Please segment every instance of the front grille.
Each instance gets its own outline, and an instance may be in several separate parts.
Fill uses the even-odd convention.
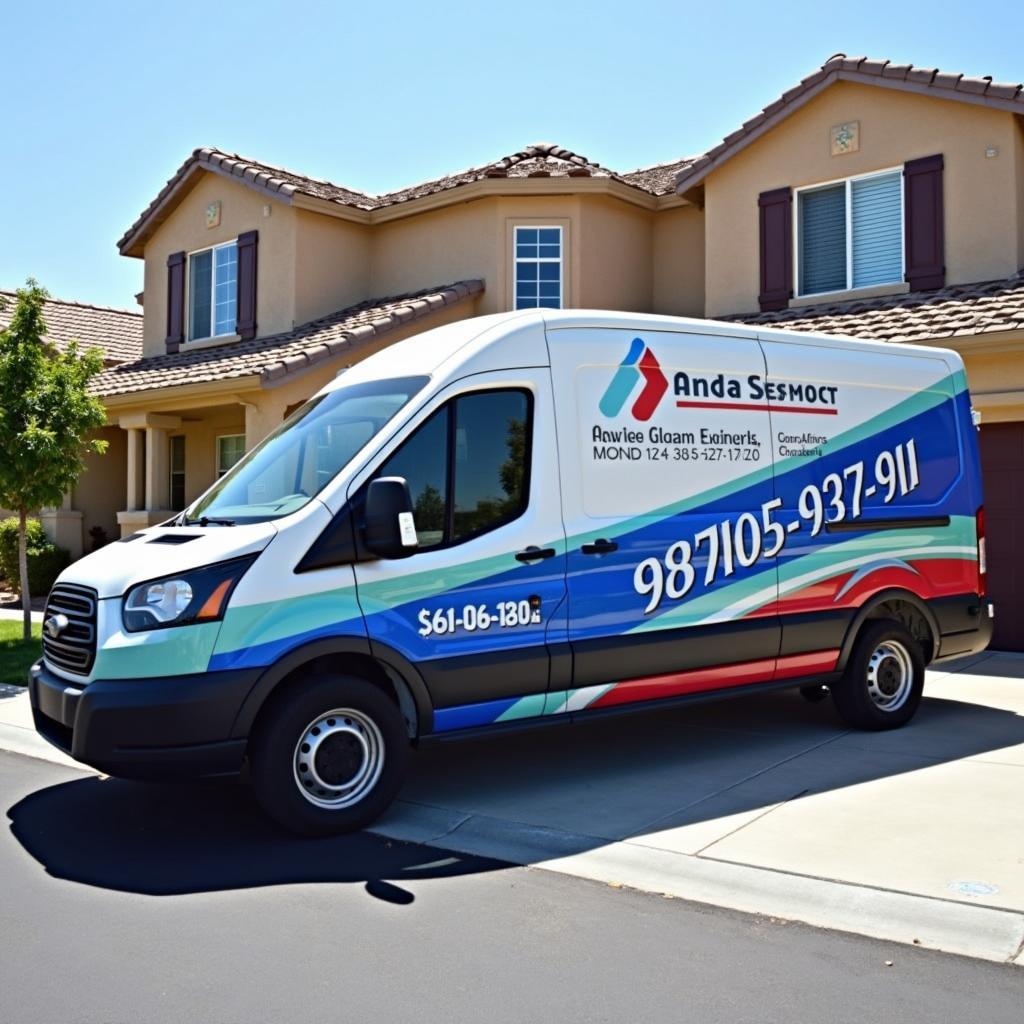
[[[50,593],[44,614],[43,647],[44,658],[50,665],[75,674],[88,675],[94,663],[96,650],[96,592],[90,588],[69,584],[57,584]],[[50,638],[45,627],[46,621],[57,615],[65,615],[69,625],[55,638]]]

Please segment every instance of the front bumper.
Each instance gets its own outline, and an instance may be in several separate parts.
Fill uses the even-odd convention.
[[[238,774],[242,765],[248,739],[231,735],[239,709],[262,670],[254,669],[146,679],[100,680],[79,686],[53,674],[40,660],[30,669],[30,698],[36,729],[44,738],[75,759],[112,776],[143,779],[192,778]]]

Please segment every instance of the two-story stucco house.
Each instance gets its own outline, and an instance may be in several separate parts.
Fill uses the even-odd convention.
[[[1020,86],[839,54],[701,156],[620,174],[554,144],[535,145],[499,160],[395,192],[375,196],[212,149],[196,150],[120,239],[121,254],[145,261],[141,353],[109,366],[96,385],[109,410],[109,454],[96,458],[64,509],[48,511],[50,527],[76,552],[92,526],[126,533],[164,519],[193,499],[299,403],[346,366],[386,344],[453,319],[529,306],[593,307],[724,318],[877,339],[950,345],[964,356],[981,425],[993,595],[999,607],[998,645],[1024,650],[1024,530],[1016,511],[1024,490],[1024,92]]]

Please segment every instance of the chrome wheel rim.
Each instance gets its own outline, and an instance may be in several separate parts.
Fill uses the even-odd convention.
[[[869,659],[867,671],[867,681],[869,696],[876,707],[887,712],[896,711],[905,704],[910,695],[913,683],[914,668],[909,652],[903,644],[894,640],[888,640],[878,645]]]
[[[350,807],[364,799],[378,782],[384,766],[384,741],[377,724],[363,712],[349,708],[340,708],[321,714],[304,729],[295,748],[293,768],[296,785],[306,800],[318,807],[334,810]]]

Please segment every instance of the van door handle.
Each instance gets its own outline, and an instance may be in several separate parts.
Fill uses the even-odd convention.
[[[601,538],[591,543],[583,544],[580,549],[583,554],[592,555],[600,555],[610,553],[618,550],[618,543]]]
[[[523,550],[516,553],[515,556],[516,560],[526,563],[550,558],[555,556],[557,552],[555,548],[540,548],[536,546],[529,546]]]

